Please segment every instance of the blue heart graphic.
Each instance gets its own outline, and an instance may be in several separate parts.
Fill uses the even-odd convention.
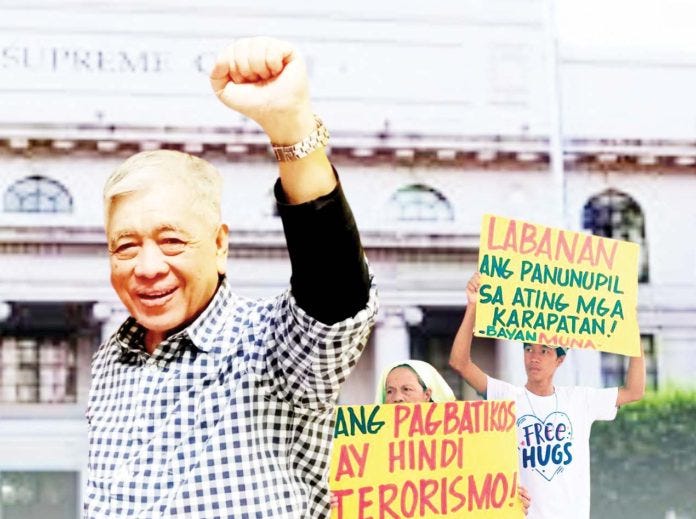
[[[529,414],[521,416],[517,421],[517,425],[519,449],[529,449],[536,448],[553,449],[554,446],[564,444],[572,440],[573,436],[573,430],[572,423],[566,413],[555,411],[547,416],[543,421],[535,415]],[[540,444],[536,435],[527,435],[527,438],[531,438],[528,446],[525,440],[525,435],[522,430],[531,426],[534,430],[545,431],[548,425],[551,425],[551,430],[555,431],[560,424],[565,425],[565,432],[563,438],[560,440],[555,439],[547,440]],[[548,463],[542,466],[539,462],[531,469],[537,472],[549,482],[559,473],[563,471],[565,465],[561,462],[555,462],[550,457]],[[539,423],[539,428],[533,427]]]

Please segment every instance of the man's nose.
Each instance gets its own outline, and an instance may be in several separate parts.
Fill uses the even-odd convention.
[[[541,354],[538,352],[533,351],[531,352],[530,353],[530,361],[535,362],[539,362],[541,358]]]
[[[147,278],[153,278],[158,276],[167,272],[168,266],[164,255],[156,243],[149,242],[145,242],[141,247],[137,257],[134,271],[136,276]]]

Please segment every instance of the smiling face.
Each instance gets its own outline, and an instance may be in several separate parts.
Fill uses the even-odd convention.
[[[403,366],[392,369],[387,376],[385,384],[385,403],[410,403],[429,402],[431,395],[431,389],[424,390],[419,380],[417,374],[411,369]]]
[[[111,282],[119,297],[133,317],[148,330],[146,343],[150,352],[151,346],[160,342],[169,332],[189,323],[201,313],[215,294],[219,275],[225,272],[226,266],[228,235],[227,226],[216,224],[205,218],[197,203],[192,203],[192,194],[186,183],[173,181],[167,182],[161,178],[146,188],[116,196],[108,206],[106,229],[110,254]]]
[[[524,362],[527,375],[528,381],[533,382],[544,382],[551,381],[556,370],[563,362],[564,356],[559,357],[554,348],[549,347],[537,344],[525,344],[524,349]]]

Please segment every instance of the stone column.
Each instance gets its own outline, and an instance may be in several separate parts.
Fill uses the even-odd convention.
[[[524,360],[522,343],[518,341],[514,341],[498,339],[496,341],[496,369],[497,373],[490,373],[496,378],[517,385],[524,385],[526,382],[526,373],[524,369]]]
[[[4,322],[4,321],[8,320],[11,315],[11,306],[8,302],[0,301],[0,322]]]

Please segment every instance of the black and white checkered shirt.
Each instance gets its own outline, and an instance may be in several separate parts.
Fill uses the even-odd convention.
[[[84,511],[85,518],[120,517],[155,518],[261,518],[308,519],[328,517],[329,511],[327,476],[333,428],[333,409],[340,385],[359,358],[376,315],[376,294],[373,286],[367,306],[353,317],[329,326],[315,320],[299,307],[289,291],[274,299],[253,302],[234,295],[224,279],[213,300],[193,324],[165,340],[150,357],[143,349],[145,330],[131,318],[95,354],[87,417],[89,422],[89,474]]]

